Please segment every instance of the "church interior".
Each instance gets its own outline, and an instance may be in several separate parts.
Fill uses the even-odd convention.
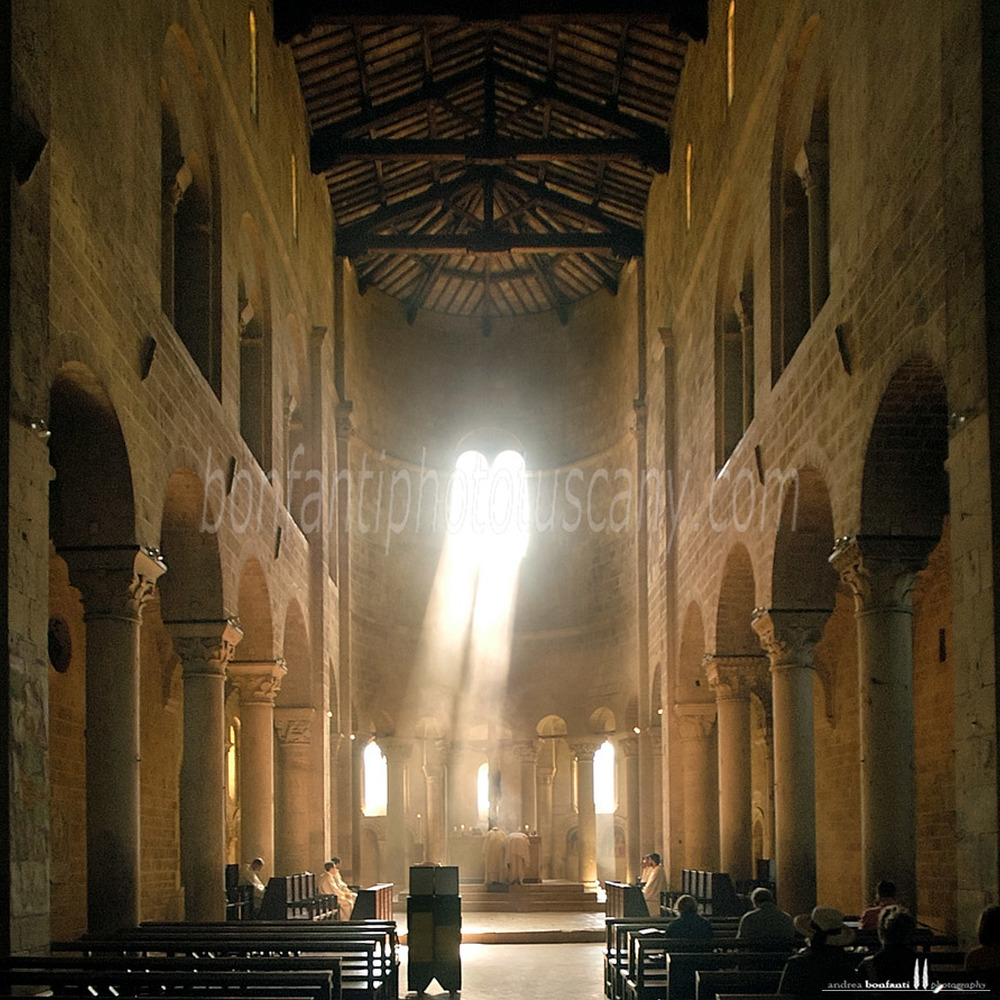
[[[643,855],[658,851],[673,889],[686,868],[728,873],[737,886],[770,871],[781,907],[795,915],[820,903],[858,914],[883,878],[923,923],[968,945],[983,907],[1000,903],[997,662],[1000,369],[997,148],[999,15],[991,2],[916,0],[622,0],[599,14],[553,0],[522,4],[311,0],[13,0],[6,17],[11,172],[5,206],[7,470],[3,486],[7,710],[1,723],[5,954],[43,954],[51,941],[142,921],[223,919],[225,865],[263,858],[265,875],[318,871],[336,854],[348,883],[406,885],[410,865],[439,861],[482,883],[484,839],[491,826],[530,834],[542,883],[635,882]]]

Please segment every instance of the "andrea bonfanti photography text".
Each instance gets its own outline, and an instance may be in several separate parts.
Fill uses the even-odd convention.
[[[365,453],[348,469],[325,471],[305,466],[303,446],[292,452],[286,470],[237,467],[232,459],[209,449],[206,457],[201,529],[212,534],[224,528],[239,534],[274,530],[291,517],[305,535],[345,528],[352,534],[376,538],[387,554],[399,536],[456,535],[494,537],[589,533],[619,534],[644,529],[664,532],[668,552],[675,542],[679,530],[747,533],[762,531],[796,530],[800,481],[795,468],[719,473],[700,484],[691,469],[647,468],[640,473],[623,466],[593,462],[547,470],[531,470],[515,464],[475,463],[445,471],[428,464],[424,449],[420,465],[406,464],[383,453]]]

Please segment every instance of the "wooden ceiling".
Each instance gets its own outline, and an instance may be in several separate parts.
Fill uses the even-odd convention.
[[[312,171],[325,176],[337,225],[336,252],[350,258],[362,290],[374,285],[403,302],[411,322],[421,309],[481,318],[486,329],[493,318],[555,310],[565,323],[571,303],[604,286],[614,294],[624,262],[643,253],[643,219],[653,175],[669,170],[671,116],[689,38],[705,38],[706,4],[664,0],[653,13],[624,5],[613,13],[580,15],[535,3],[530,14],[513,5],[458,3],[448,15],[428,14],[388,0],[361,3],[355,12],[322,0],[275,0],[275,36],[292,47],[311,127]]]

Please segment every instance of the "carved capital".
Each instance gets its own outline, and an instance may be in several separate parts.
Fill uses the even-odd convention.
[[[80,591],[84,606],[84,620],[119,619],[140,623],[143,606],[154,596],[156,583],[167,567],[158,551],[140,546],[128,546],[63,548],[58,551],[67,563],[71,583]]]
[[[353,432],[353,428],[351,416],[353,409],[353,401],[347,400],[336,405],[334,413],[336,433],[339,438],[348,438],[352,436]]]
[[[755,655],[714,653],[705,655],[703,662],[709,685],[715,694],[718,701],[727,700],[737,700],[748,701],[752,690],[759,682],[762,675],[766,675],[767,658],[762,654]]]
[[[536,763],[539,753],[539,749],[535,741],[521,741],[512,745],[513,754],[520,763],[525,764],[529,763],[532,764]]]
[[[275,711],[274,723],[279,746],[283,749],[298,748],[306,748],[311,746],[316,711],[308,707],[277,707]]]
[[[772,671],[780,669],[799,667],[813,668],[814,647],[820,639],[830,611],[809,609],[755,609],[751,623],[770,661]]]
[[[682,741],[707,739],[711,734],[716,718],[716,707],[714,703],[699,703],[674,704],[674,714],[677,719],[679,736]]]
[[[580,740],[578,741],[569,741],[569,746],[575,757],[578,762],[585,761],[593,762],[593,757],[603,744],[603,741],[589,740]]]
[[[181,660],[184,679],[195,676],[224,676],[228,664],[243,633],[237,619],[229,618],[219,620],[197,621],[170,621],[164,623],[172,638],[175,651]]]
[[[430,780],[435,780],[443,777],[445,767],[450,759],[451,745],[450,741],[445,739],[437,739],[424,743],[424,762],[423,767],[425,776]]]
[[[396,737],[385,737],[378,740],[378,744],[388,764],[404,764],[411,758],[413,747],[411,741]]]
[[[629,736],[623,738],[618,741],[617,746],[625,758],[629,759],[637,757],[639,753],[639,740],[637,736]]]
[[[919,573],[927,564],[928,557],[938,539],[922,537],[900,537],[857,536],[840,538],[828,560],[853,594],[856,611],[888,610],[911,611],[913,590]]]
[[[274,660],[256,661],[230,661],[227,668],[227,675],[239,692],[240,700],[243,705],[254,704],[266,704],[273,705],[287,671],[284,660],[279,658]]]

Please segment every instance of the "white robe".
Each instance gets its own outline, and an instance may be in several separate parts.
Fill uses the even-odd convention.
[[[511,883],[522,883],[527,873],[529,861],[529,839],[523,832],[515,831],[508,836],[506,847],[508,874]]]
[[[483,848],[484,866],[484,882],[488,885],[492,883],[507,883],[508,879],[505,852],[507,834],[501,829],[495,826],[485,835]]]

